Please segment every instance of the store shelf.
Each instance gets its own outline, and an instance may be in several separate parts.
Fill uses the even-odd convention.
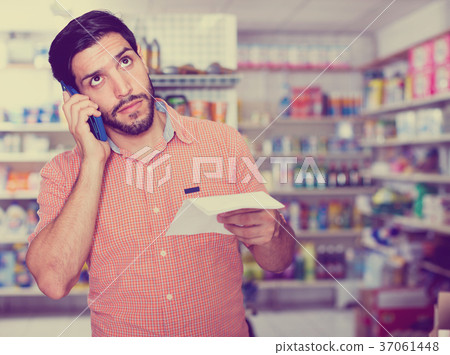
[[[414,173],[407,174],[405,173],[381,173],[363,172],[363,175],[371,178],[377,180],[394,181],[398,181],[416,183],[441,184],[450,184],[450,176],[438,174]]]
[[[364,123],[364,121],[361,117],[353,116],[315,116],[311,117],[291,117],[287,119],[282,118],[278,118],[270,127],[282,127],[280,126],[286,127],[302,125],[330,124],[334,124],[342,122],[357,123]],[[254,130],[263,130],[270,124],[270,122],[265,125],[252,123],[249,119],[247,122],[241,122],[238,126],[239,130],[247,131]]]
[[[43,163],[47,162],[60,153],[58,150],[57,152],[35,153],[31,152],[15,153],[0,153],[0,163],[27,163],[36,162]]]
[[[305,239],[322,239],[345,238],[357,238],[361,236],[361,229],[340,229],[338,230],[318,230],[314,231],[306,230],[296,230],[295,232],[297,239],[301,242]]]
[[[450,278],[450,270],[444,268],[427,261],[423,261],[421,265],[422,269],[429,271],[435,274],[449,278]]]
[[[391,219],[395,223],[407,227],[416,229],[420,229],[432,231],[450,236],[450,226],[440,225],[421,220],[417,218],[411,217],[395,216]]]
[[[440,134],[442,135],[431,137],[420,137],[412,139],[395,139],[397,138],[382,140],[384,141],[380,141],[360,140],[360,146],[365,147],[389,147],[409,145],[432,144],[450,144],[450,134]]]
[[[322,189],[318,188],[314,189],[300,188],[295,189],[291,188],[282,189],[269,191],[270,194],[276,196],[298,196],[302,197],[309,196],[350,196],[366,194],[372,194],[376,191],[376,187],[343,187],[339,188],[324,188]]]
[[[388,105],[383,106],[377,109],[363,111],[362,114],[364,116],[377,116],[377,115],[394,113],[402,111],[415,109],[424,108],[431,106],[437,106],[446,102],[450,101],[450,92],[436,95],[427,98],[421,99],[417,99],[400,103]]]
[[[316,73],[320,73],[325,70],[328,73],[351,73],[355,72],[360,73],[360,69],[359,68],[347,66],[343,67],[328,66],[318,67],[299,67],[295,68],[291,67],[250,67],[246,65],[238,65],[238,70],[244,72],[275,72],[273,73],[281,72]]]
[[[38,191],[36,190],[21,190],[13,192],[5,191],[0,191],[0,200],[25,200],[36,199],[38,196]]]
[[[303,154],[296,152],[291,152],[287,154],[285,153],[281,153],[273,152],[268,155],[264,155],[261,151],[254,154],[254,158],[257,159],[260,157],[297,157],[297,159],[302,160],[307,157],[313,157],[314,159],[327,160],[356,160],[368,158],[372,158],[372,153],[369,151],[359,151],[357,152],[346,152],[330,153],[322,154],[324,153],[316,154]],[[270,161],[268,158],[266,161]]]
[[[2,122],[0,125],[0,132],[43,132],[47,133],[54,132],[65,132],[70,133],[66,124],[56,123],[45,123],[27,124],[23,124],[7,122]]]
[[[15,235],[8,234],[4,235],[1,235],[0,238],[0,245],[14,244],[17,243],[28,243],[28,236],[26,235]]]
[[[241,79],[241,74],[229,74],[227,75],[151,75],[150,78],[155,89],[162,88],[230,88],[238,84]]]
[[[25,288],[17,287],[0,287],[0,297],[24,297],[28,296],[39,297],[47,297],[41,292],[37,286],[34,286]],[[74,287],[71,291],[68,296],[87,296],[89,289],[87,286],[83,287]]]
[[[305,280],[285,279],[287,280],[259,280],[255,282],[259,290],[274,290],[278,289],[301,288],[332,288],[341,287],[334,279],[303,281]],[[360,284],[361,280],[338,279],[339,283],[344,285],[353,284]]]

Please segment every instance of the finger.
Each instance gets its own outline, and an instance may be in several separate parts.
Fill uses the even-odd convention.
[[[246,226],[259,225],[264,220],[259,212],[251,212],[249,213],[243,213],[232,215],[227,217],[219,216],[217,218],[218,223],[233,224],[244,226]]]
[[[223,216],[226,217],[241,213],[245,213],[258,212],[264,211],[264,209],[246,208],[242,208],[244,209],[241,209],[220,213],[219,216]]]
[[[262,231],[260,227],[258,226],[240,226],[233,224],[224,224],[225,229],[226,229],[235,235],[245,239],[250,239],[258,237],[260,237]]]
[[[63,100],[65,104],[70,98],[70,94],[68,92],[64,90],[63,93]]]
[[[71,118],[74,125],[77,125],[80,119],[80,117],[83,121],[87,121],[87,119],[83,119],[80,114],[81,110],[85,109],[86,108],[92,108],[96,110],[99,106],[97,104],[89,100],[82,100],[72,105],[71,110]]]

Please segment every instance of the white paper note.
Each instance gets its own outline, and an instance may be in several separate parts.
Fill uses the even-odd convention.
[[[218,233],[232,235],[232,233],[225,229],[222,223],[217,222],[217,214],[244,208],[267,209],[279,209],[285,206],[263,191],[258,192],[204,197],[195,199],[188,199],[184,200],[174,219],[166,233],[166,236],[179,235],[190,235],[204,233]]]

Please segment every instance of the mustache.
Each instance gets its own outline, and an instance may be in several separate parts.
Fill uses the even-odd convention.
[[[116,116],[117,112],[124,106],[137,99],[145,99],[149,100],[149,98],[146,94],[142,93],[144,94],[135,95],[131,95],[128,97],[123,99],[115,106],[111,112],[111,116]]]

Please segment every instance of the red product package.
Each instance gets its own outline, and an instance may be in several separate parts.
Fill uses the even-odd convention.
[[[415,99],[428,97],[434,94],[434,71],[431,67],[427,67],[423,69],[423,70],[411,73],[412,86],[412,90],[413,98]]]
[[[450,33],[449,33],[435,39],[433,45],[433,64],[437,66],[448,64],[450,64]]]
[[[433,93],[437,93],[436,94],[450,91],[450,63],[446,65],[437,66],[436,69],[435,67],[433,82]]]
[[[417,46],[409,50],[408,56],[409,58],[409,71],[412,72],[423,71],[424,69],[433,65],[433,41],[429,41],[425,43]]]

